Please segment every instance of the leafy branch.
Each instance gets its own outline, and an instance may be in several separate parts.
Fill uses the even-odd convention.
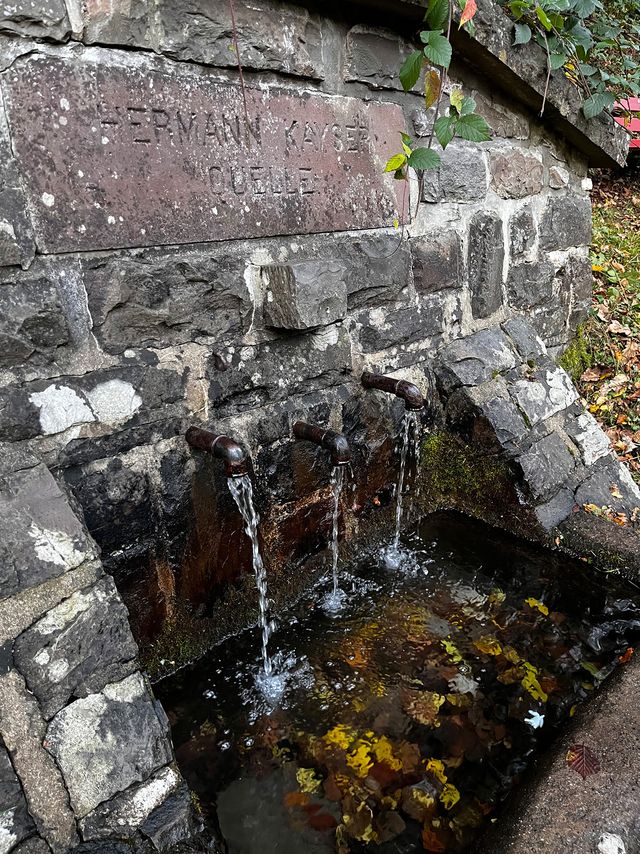
[[[446,115],[439,115],[443,93],[448,79],[448,71],[452,58],[452,48],[450,37],[455,0],[429,0],[424,19],[427,28],[418,34],[423,46],[408,55],[399,71],[400,80],[405,92],[412,91],[424,74],[423,86],[426,109],[435,107],[433,120],[426,146],[420,146],[408,133],[400,133],[402,149],[390,158],[385,167],[385,172],[393,172],[396,179],[405,181],[408,177],[408,170],[412,169],[422,178],[424,171],[438,168],[441,162],[441,156],[432,146],[435,137],[443,150],[457,136],[464,139],[477,142],[490,140],[490,129],[485,120],[475,112],[476,106],[474,99],[464,96],[461,89],[453,89],[449,98],[449,106]],[[458,0],[462,12],[459,25],[472,31],[472,20],[477,10],[476,0]]]

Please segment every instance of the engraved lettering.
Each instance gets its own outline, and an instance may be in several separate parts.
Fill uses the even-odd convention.
[[[161,108],[152,108],[152,116],[155,135],[157,142],[160,142],[161,136],[161,131],[164,130],[168,133],[169,137],[173,136],[173,132],[170,126],[170,117],[167,111]]]
[[[358,152],[359,148],[358,147],[357,131],[358,129],[356,125],[346,125],[346,129],[347,149],[348,152]]]
[[[211,166],[208,171],[209,181],[212,194],[221,195],[224,191],[224,182],[222,169],[218,166]]]
[[[197,138],[198,133],[197,116],[193,111],[189,116],[188,123],[180,110],[176,111],[176,119],[179,138],[181,143],[190,142],[193,134],[194,139]]]
[[[287,153],[294,149],[298,151],[301,150],[294,136],[295,131],[298,127],[298,121],[294,120],[289,127],[285,127],[285,137],[286,149]]]
[[[337,124],[333,124],[332,129],[334,140],[334,148],[337,153],[342,152],[344,149],[342,138],[342,128]]]
[[[311,167],[299,167],[299,175],[300,191],[302,195],[306,195],[314,193],[315,189],[313,185],[314,181],[313,173]]]
[[[265,168],[261,166],[252,166],[250,169],[250,177],[253,184],[253,192],[258,195],[266,194],[266,189],[263,182],[262,174],[265,170]]]
[[[128,106],[127,111],[130,125],[134,130],[134,134],[139,133],[136,128],[143,127],[143,122],[136,117],[142,118],[147,112],[147,108],[143,107],[138,107]],[[134,136],[132,141],[135,143],[150,143],[151,141],[150,137]]]

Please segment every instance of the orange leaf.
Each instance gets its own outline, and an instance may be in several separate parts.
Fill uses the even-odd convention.
[[[436,101],[440,93],[441,85],[441,79],[437,70],[433,68],[430,68],[425,75],[425,104],[427,109],[431,107]]]
[[[628,647],[624,654],[618,657],[618,659],[621,664],[627,664],[633,656],[634,652],[634,648]]]
[[[430,828],[424,828],[422,832],[422,839],[423,847],[426,851],[439,853],[446,851],[446,846],[444,842],[438,838],[438,836]]]
[[[472,20],[475,15],[477,11],[477,5],[476,0],[466,0],[466,4],[462,13],[459,26],[461,27],[465,24]]]

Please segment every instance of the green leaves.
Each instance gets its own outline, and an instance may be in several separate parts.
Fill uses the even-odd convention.
[[[425,43],[424,56],[433,64],[444,68],[448,68],[450,64],[452,56],[452,48],[450,43],[440,30],[424,31],[420,33],[421,40]]]
[[[551,53],[549,59],[549,66],[552,70],[556,70],[561,67],[567,62],[568,58],[564,53]]]
[[[403,153],[399,153],[394,155],[388,160],[384,170],[386,172],[397,172],[397,170],[402,169],[407,162],[407,155]]]
[[[481,116],[473,114],[467,114],[459,117],[456,122],[455,127],[455,133],[465,140],[476,142],[482,142],[491,139],[491,131],[486,121]]]
[[[536,6],[535,13],[538,19],[544,28],[547,32],[551,31],[553,26],[548,16],[544,10],[541,6]]]
[[[422,147],[414,149],[408,160],[408,165],[417,170],[437,169],[440,164],[441,159],[438,153],[432,149]]]
[[[423,52],[417,49],[407,56],[399,72],[399,77],[404,90],[406,92],[410,91],[416,84],[420,76],[424,60]]]
[[[455,120],[453,117],[441,116],[434,122],[434,132],[438,141],[443,149],[452,141],[455,133]]]
[[[585,100],[582,106],[582,110],[586,118],[589,119],[599,115],[604,109],[612,107],[615,101],[615,97],[612,92],[602,91],[593,94]]]
[[[449,13],[449,0],[429,0],[424,20],[431,30],[437,31],[438,30],[442,31],[448,23]]]
[[[531,28],[526,24],[515,23],[515,32],[514,45],[527,44],[531,40],[532,34]]]

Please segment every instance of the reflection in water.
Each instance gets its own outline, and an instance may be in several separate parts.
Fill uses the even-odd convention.
[[[640,594],[616,591],[581,563],[571,563],[451,514],[428,518],[401,545],[413,558],[400,572],[385,572],[374,555],[341,572],[341,586],[348,595],[339,619],[326,614],[312,595],[288,615],[278,641],[287,678],[280,699],[270,699],[256,688],[255,675],[262,665],[252,630],[219,646],[204,660],[157,687],[170,716],[179,764],[210,817],[216,810],[231,854],[309,854],[375,851],[384,854],[414,854],[419,850],[453,852],[468,850],[522,775],[534,754],[607,676],[640,629]]]

